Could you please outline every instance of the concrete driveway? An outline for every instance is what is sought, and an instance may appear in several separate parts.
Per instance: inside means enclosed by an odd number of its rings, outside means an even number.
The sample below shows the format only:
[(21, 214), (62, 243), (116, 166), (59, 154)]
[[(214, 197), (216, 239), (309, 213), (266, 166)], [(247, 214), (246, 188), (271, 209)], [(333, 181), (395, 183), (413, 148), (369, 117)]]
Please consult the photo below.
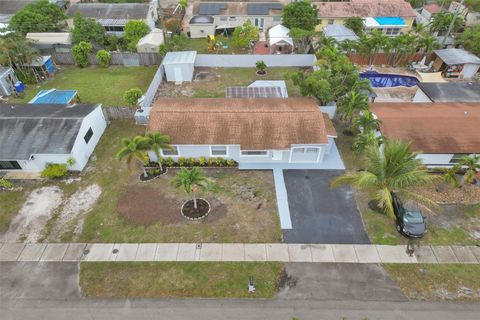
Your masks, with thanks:
[(283, 171), (288, 198), (288, 202), (292, 224), (292, 229), (283, 231), (285, 243), (311, 243), (334, 244), (366, 244), (370, 243), (357, 208), (353, 193), (350, 187), (343, 187), (334, 189), (330, 189), (330, 181), (334, 178), (343, 174), (344, 170), (285, 170)]

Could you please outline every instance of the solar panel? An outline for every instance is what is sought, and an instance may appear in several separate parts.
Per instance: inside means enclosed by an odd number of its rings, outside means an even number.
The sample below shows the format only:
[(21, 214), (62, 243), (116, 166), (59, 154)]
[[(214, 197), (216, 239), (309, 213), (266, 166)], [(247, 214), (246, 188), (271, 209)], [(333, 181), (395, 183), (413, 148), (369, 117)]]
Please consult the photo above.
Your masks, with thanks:
[(199, 6), (199, 14), (202, 15), (216, 15), (220, 14), (220, 11), (223, 10), (227, 9), (227, 4), (225, 3), (201, 3)]
[(247, 14), (250, 15), (268, 15), (270, 10), (275, 10), (273, 9), (281, 10), (282, 8), (282, 4), (280, 3), (248, 3), (247, 8)]
[(280, 87), (226, 87), (226, 98), (282, 98), (282, 93)]

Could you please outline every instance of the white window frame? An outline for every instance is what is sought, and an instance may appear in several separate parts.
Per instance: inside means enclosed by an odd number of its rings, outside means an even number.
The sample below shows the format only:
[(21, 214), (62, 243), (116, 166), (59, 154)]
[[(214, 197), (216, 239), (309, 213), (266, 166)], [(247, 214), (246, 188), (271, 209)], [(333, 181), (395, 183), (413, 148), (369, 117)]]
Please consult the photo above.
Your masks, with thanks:
[[(241, 150), (240, 152), (240, 156), (243, 157), (270, 157), (269, 150)], [(243, 152), (265, 152), (265, 154), (257, 154), (253, 155), (247, 154), (243, 154)]]
[[(296, 147), (291, 147), (289, 159), (289, 163), (319, 163), (322, 152), (323, 147), (321, 146), (294, 146)], [(317, 149), (317, 155), (316, 160), (315, 162), (309, 161), (296, 161), (292, 162), (292, 160), (293, 154), (295, 149), (303, 149), (303, 154), (306, 154), (308, 149)]]
[(176, 157), (180, 157), (181, 155), (180, 156), (180, 151), (179, 146), (172, 145), (172, 147), (176, 149), (177, 150), (177, 154), (175, 155), (168, 155), (164, 154), (163, 149), (160, 149), (161, 156), (164, 157), (172, 157), (170, 158)]
[[(228, 157), (229, 155), (229, 149), (228, 145), (210, 145), (209, 147), (210, 157)], [(212, 147), (225, 147), (225, 154), (223, 155), (214, 155), (212, 151)]]

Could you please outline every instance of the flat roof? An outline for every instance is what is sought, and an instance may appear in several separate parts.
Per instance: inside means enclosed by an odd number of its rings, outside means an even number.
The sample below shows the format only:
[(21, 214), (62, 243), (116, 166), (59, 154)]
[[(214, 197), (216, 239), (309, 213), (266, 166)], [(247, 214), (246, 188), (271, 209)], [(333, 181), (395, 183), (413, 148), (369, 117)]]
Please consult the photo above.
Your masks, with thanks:
[(76, 13), (80, 13), (84, 17), (99, 19), (109, 19), (116, 20), (120, 19), (133, 20), (143, 20), (147, 18), (150, 6), (148, 3), (77, 3), (71, 5), (67, 11), (67, 15), (72, 18)]
[(74, 99), (78, 92), (74, 90), (63, 90), (51, 89), (49, 90), (41, 90), (33, 99), (29, 101), (29, 104), (68, 104)]
[(26, 35), (26, 39), (40, 44), (72, 44), (71, 35), (69, 32), (46, 32), (42, 33), (27, 33)]
[(355, 41), (359, 40), (359, 37), (350, 29), (341, 24), (333, 23), (335, 24), (330, 24), (325, 26), (322, 30), (325, 36), (328, 37), (334, 38), (335, 40), (340, 42), (346, 40), (350, 40)]
[(165, 56), (162, 62), (162, 64), (166, 65), (167, 64), (173, 64), (190, 63), (194, 63), (196, 58), (196, 51), (177, 51), (173, 52), (168, 52)]
[(225, 90), (226, 94), (225, 95), (226, 98), (282, 98), (282, 91), (280, 87), (226, 87)]
[(442, 61), (448, 65), (465, 64), (480, 64), (480, 58), (473, 54), (465, 50), (457, 48), (448, 48), (446, 49), (434, 50), (434, 52)]
[(429, 83), (419, 82), (418, 87), (434, 102), (480, 102), (480, 84), (476, 83), (457, 82), (435, 83)]
[(380, 127), (382, 134), (391, 139), (400, 139), (411, 143), (412, 150), (432, 154), (443, 154), (480, 153), (480, 103), (417, 103), (409, 102), (407, 103), (372, 103), (371, 111), (382, 121)]
[(246, 16), (247, 15), (261, 15), (265, 16), (272, 15), (281, 15), (283, 6), (281, 2), (277, 1), (200, 1), (196, 0), (193, 5), (192, 12), (194, 16), (199, 15), (240, 15)]

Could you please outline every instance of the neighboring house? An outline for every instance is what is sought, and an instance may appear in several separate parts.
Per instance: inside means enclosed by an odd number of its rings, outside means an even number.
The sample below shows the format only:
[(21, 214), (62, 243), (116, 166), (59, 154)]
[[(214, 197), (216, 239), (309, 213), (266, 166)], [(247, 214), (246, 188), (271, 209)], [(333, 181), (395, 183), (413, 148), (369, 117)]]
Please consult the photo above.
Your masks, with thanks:
[(162, 150), (161, 156), (176, 159), (183, 157), (220, 157), (237, 161), (240, 165), (265, 163), (276, 164), (316, 164), (321, 163), (335, 143), (336, 133), (328, 116), (322, 113), (313, 99), (307, 98), (279, 98), (259, 99), (243, 98), (229, 99), (225, 98), (205, 99), (158, 99), (151, 110), (148, 128), (149, 132), (161, 132), (170, 136), (173, 150)]
[(13, 170), (32, 172), (41, 172), (48, 163), (66, 163), (69, 158), (75, 159), (75, 163), (70, 170), (82, 171), (104, 131), (107, 124), (100, 105), (39, 105), (23, 104), (19, 105), (5, 104), (0, 104), (0, 171)]
[(453, 13), (457, 11), (464, 17), (466, 27), (471, 27), (475, 25), (480, 24), (480, 12), (478, 12), (474, 11), (463, 4), (460, 3), (455, 1), (452, 1), (448, 10), (448, 11)]
[(293, 39), (289, 36), (290, 30), (282, 25), (276, 25), (268, 30), (268, 42), (271, 55), (272, 54), (288, 54), (293, 52), (294, 46)]
[(413, 102), (457, 102), (480, 103), (480, 84), (476, 83), (460, 82), (433, 83), (419, 82), (417, 91), (413, 99)]
[(330, 24), (323, 27), (323, 32), (325, 36), (325, 37), (329, 37), (334, 39), (338, 42), (341, 42), (346, 40), (357, 41), (359, 40), (359, 37), (350, 29), (341, 24), (333, 23), (335, 24)]
[(137, 44), (136, 49), (137, 47), (137, 52), (142, 53), (158, 53), (160, 45), (164, 43), (164, 37), (163, 30), (156, 28), (154, 28), (150, 33), (140, 39)]
[(425, 4), (420, 11), (421, 16), (427, 20), (430, 21), (433, 16), (438, 13), (441, 12), (441, 6), (436, 3), (428, 3), (430, 4)]
[(69, 52), (72, 46), (72, 41), (70, 32), (54, 32), (50, 33), (44, 32), (46, 33), (27, 33), (26, 39), (30, 42), (31, 46), (41, 51), (46, 51), (53, 50), (57, 52)]
[(248, 20), (262, 31), (264, 31), (281, 23), (282, 5), (280, 2), (267, 2), (247, 1), (241, 2), (199, 1), (197, 0), (193, 5), (192, 17), (189, 21), (189, 35), (193, 38), (203, 38), (216, 33), (231, 32), (237, 27), (242, 25)]
[(318, 16), (320, 23), (315, 30), (321, 31), (324, 27), (335, 23), (339, 24), (343, 24), (346, 18), (354, 16), (363, 17), (367, 34), (373, 30), (378, 30), (389, 36), (394, 36), (407, 31), (411, 28), (416, 15), (410, 4), (403, 0), (349, 0), (351, 1), (331, 2), (325, 2), (315, 1), (314, 4), (318, 9)]
[(34, 2), (37, 0), (1, 0), (0, 3), (0, 23), (4, 24), (4, 26), (8, 26), (8, 24), (12, 16), (17, 12), (23, 9), (28, 3)]
[(480, 104), (456, 103), (422, 103), (407, 102), (403, 103), (373, 103), (371, 110), (382, 122), (380, 128), (381, 134), (391, 139), (398, 139), (411, 142), (411, 150), (423, 153), (417, 157), (426, 165), (430, 167), (442, 167), (454, 165), (462, 156), (476, 153), (480, 153)]
[(446, 48), (448, 49), (434, 50), (436, 57), (433, 66), (436, 71), (441, 71), (445, 77), (454, 77), (462, 79), (469, 79), (473, 78), (478, 71), (480, 67), (480, 58), (473, 54), (465, 50), (456, 48)]
[(155, 25), (158, 18), (158, 14), (157, 10), (158, 6), (158, 1), (152, 0), (150, 4), (146, 3), (79, 3), (71, 5), (67, 11), (67, 23), (70, 28), (73, 28), (73, 19), (76, 13), (80, 13), (83, 17), (93, 19), (104, 26), (105, 29), (108, 34), (115, 34), (121, 36), (124, 34), (124, 28), (128, 21), (133, 20), (140, 20), (145, 22), (151, 29), (155, 28)]
[(0, 67), (0, 95), (3, 96), (8, 96), (12, 95), (15, 91), (15, 84), (18, 80), (14, 71), (11, 67)]

